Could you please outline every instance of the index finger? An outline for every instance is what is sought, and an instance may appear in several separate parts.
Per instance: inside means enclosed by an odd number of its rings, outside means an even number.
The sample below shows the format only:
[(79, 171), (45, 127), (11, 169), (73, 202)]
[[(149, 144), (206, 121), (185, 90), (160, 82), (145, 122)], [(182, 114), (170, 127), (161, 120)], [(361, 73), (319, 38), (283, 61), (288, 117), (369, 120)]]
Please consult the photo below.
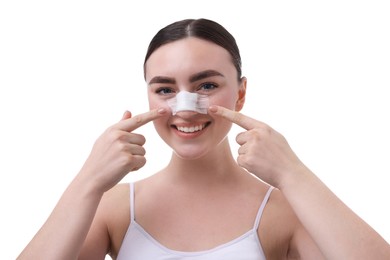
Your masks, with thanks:
[(260, 126), (261, 124), (262, 123), (254, 119), (236, 111), (231, 110), (221, 106), (214, 105), (209, 108), (210, 113), (219, 116), (228, 120), (238, 125), (247, 130), (253, 129)]
[(159, 109), (154, 109), (149, 111), (121, 121), (118, 123), (118, 127), (123, 130), (130, 132), (144, 125), (149, 122), (154, 120), (160, 117), (166, 113), (166, 109), (161, 108)]

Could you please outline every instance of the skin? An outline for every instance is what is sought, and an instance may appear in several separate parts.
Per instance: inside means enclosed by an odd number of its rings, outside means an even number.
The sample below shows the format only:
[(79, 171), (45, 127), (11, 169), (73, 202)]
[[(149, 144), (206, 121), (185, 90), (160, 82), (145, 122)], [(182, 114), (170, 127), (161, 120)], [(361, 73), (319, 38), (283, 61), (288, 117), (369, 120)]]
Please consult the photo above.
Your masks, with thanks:
[[(137, 222), (160, 243), (171, 249), (182, 251), (196, 251), (209, 249), (237, 238), (252, 228), (258, 208), (270, 185), (275, 187), (264, 211), (258, 232), (267, 259), (388, 259), (390, 255), (389, 245), (369, 226), (344, 205), (296, 156), (282, 135), (264, 123), (239, 113), (245, 103), (246, 79), (237, 80), (237, 74), (227, 51), (215, 44), (194, 38), (188, 38), (162, 46), (153, 53), (146, 64), (146, 78), (150, 111), (134, 117), (127, 111), (121, 121), (109, 128), (96, 142), (86, 163), (65, 192), (45, 224), (17, 259), (103, 259), (108, 252), (115, 260), (130, 221), (129, 188), (127, 184), (117, 184), (128, 172), (137, 170), (145, 164), (144, 136), (132, 132), (152, 120), (159, 135), (173, 150), (171, 160), (165, 168), (150, 177), (136, 183), (135, 209)], [(207, 115), (190, 112), (180, 112), (173, 116), (166, 105), (166, 99), (181, 90), (196, 92), (209, 95), (211, 105)], [(235, 139), (240, 146), (237, 158), (233, 158), (227, 136), (233, 122), (244, 129)], [(190, 134), (177, 131), (179, 126), (207, 125), (201, 132)], [(201, 76), (194, 80), (194, 75)]]

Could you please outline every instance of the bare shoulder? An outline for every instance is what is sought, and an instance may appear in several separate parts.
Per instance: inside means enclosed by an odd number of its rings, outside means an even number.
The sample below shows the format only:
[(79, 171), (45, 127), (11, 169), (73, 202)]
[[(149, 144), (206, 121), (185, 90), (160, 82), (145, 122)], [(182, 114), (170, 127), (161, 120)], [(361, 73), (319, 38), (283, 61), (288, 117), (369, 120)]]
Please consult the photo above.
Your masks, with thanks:
[(264, 210), (258, 231), (259, 237), (267, 258), (268, 259), (283, 259), (288, 255), (291, 241), (297, 228), (300, 224), (296, 216), (285, 197), (278, 189), (274, 188)]
[(125, 183), (120, 183), (115, 186), (104, 194), (99, 205), (95, 218), (93, 225), (91, 229), (95, 228), (98, 229), (96, 226), (101, 226), (101, 229), (105, 227), (108, 238), (108, 251), (111, 256), (115, 256), (119, 253), (120, 246), (130, 223), (130, 213), (129, 184)]
[(281, 191), (275, 188), (273, 191), (265, 208), (258, 232), (262, 245), (266, 255), (267, 259), (323, 259), (323, 255), (298, 218)]
[(117, 219), (116, 218), (120, 216), (125, 216), (130, 217), (129, 192), (129, 184), (123, 183), (118, 184), (108, 191), (104, 193), (99, 205), (95, 218), (99, 218), (103, 220), (110, 228), (110, 225), (116, 223)]
[(118, 184), (104, 194), (100, 202), (93, 221), (81, 251), (79, 259), (98, 259), (110, 252), (113, 257), (117, 254), (130, 221), (129, 189), (129, 184)]
[(130, 223), (130, 191), (128, 183), (122, 183), (115, 186), (105, 194), (102, 200), (103, 205), (102, 206), (106, 216), (106, 221), (111, 243), (110, 247), (110, 251), (111, 255), (117, 255), (119, 251), (121, 245)]
[[(131, 186), (127, 183), (120, 183), (115, 186), (106, 192), (105, 193), (102, 198), (101, 205), (103, 207), (111, 207), (122, 206), (117, 204), (119, 203), (124, 203), (129, 202), (129, 195), (130, 197), (129, 190), (129, 186)], [(129, 208), (129, 205), (126, 206)]]

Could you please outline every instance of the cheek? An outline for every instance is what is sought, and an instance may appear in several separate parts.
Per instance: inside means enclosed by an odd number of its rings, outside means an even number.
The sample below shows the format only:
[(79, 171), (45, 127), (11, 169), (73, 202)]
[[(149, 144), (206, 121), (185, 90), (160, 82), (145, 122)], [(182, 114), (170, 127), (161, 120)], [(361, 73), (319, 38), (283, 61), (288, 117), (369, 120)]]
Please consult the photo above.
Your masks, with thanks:
[(150, 109), (163, 108), (169, 108), (169, 107), (166, 100), (160, 98), (156, 96), (148, 94), (149, 107)]
[(224, 92), (220, 92), (217, 94), (209, 97), (209, 101), (210, 105), (215, 105), (222, 106), (229, 109), (233, 110), (235, 109), (235, 105), (237, 98), (235, 94), (229, 91), (222, 91)]

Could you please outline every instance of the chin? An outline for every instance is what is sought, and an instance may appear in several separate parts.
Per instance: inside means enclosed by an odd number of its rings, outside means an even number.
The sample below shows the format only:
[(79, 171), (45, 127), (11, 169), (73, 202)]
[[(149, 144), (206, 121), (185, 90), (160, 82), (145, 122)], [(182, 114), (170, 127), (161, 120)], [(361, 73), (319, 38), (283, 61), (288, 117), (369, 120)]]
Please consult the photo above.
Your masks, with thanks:
[(196, 160), (201, 158), (207, 155), (209, 151), (209, 149), (200, 149), (200, 147), (188, 146), (190, 147), (184, 147), (176, 148), (172, 147), (173, 151), (174, 151), (175, 155), (181, 159), (186, 160)]

